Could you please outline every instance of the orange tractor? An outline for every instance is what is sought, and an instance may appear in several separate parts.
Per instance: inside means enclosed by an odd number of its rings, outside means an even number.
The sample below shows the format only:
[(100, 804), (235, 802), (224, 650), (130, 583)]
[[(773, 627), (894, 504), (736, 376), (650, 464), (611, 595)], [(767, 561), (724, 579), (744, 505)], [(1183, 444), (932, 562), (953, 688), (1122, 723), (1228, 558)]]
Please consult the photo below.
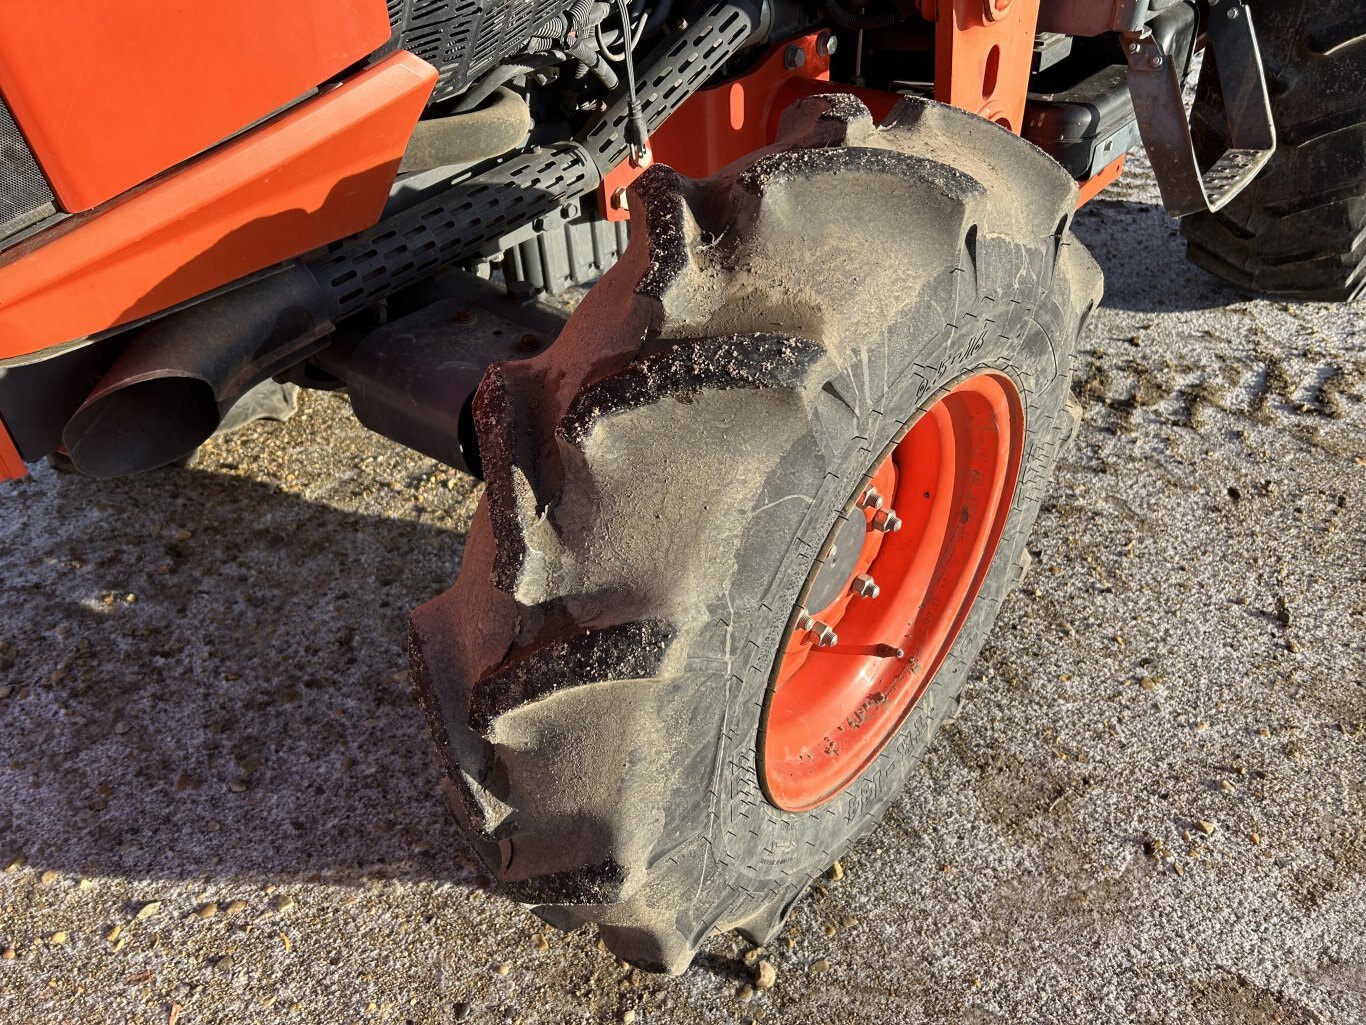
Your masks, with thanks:
[[(258, 415), (287, 416), (298, 387), (345, 389), (363, 425), (486, 482), (455, 586), (414, 612), (409, 653), (415, 689), (442, 758), (447, 804), (508, 895), (561, 928), (594, 923), (613, 952), (643, 968), (680, 972), (713, 928), (767, 941), (810, 881), (877, 822), (962, 696), (966, 674), (1027, 558), (1024, 544), (1079, 410), (1069, 393), (1079, 336), (1101, 297), (1101, 273), (1068, 229), (1076, 209), (1121, 174), (1127, 152), (1142, 143), (1195, 263), (1242, 287), (1305, 299), (1352, 299), (1366, 280), (1366, 14), (1356, 0), (335, 0), (212, 3), (7, 0), (0, 25), (0, 471), (14, 477), (45, 456), (94, 477), (136, 473), (184, 460), (211, 435)], [(535, 298), (601, 277), (567, 321)], [(1191, 114), (1182, 92), (1203, 51)]]

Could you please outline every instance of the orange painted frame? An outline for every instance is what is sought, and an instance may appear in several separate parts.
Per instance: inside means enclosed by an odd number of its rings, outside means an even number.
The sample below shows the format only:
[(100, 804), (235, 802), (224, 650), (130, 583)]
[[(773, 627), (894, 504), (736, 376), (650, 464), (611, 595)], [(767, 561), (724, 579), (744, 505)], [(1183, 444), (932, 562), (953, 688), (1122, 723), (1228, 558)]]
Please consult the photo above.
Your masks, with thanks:
[(437, 78), (435, 69), (410, 53), (402, 52), (220, 149), (85, 216), (65, 222), (0, 257), (0, 359), (25, 355), (149, 316), (280, 261), (373, 225), (381, 212), (407, 142)]
[(1033, 46), (1041, 0), (939, 0), (936, 34), (935, 83), (936, 99), (991, 119), (1017, 133), (1021, 130), (1033, 57)]
[[(703, 177), (772, 142), (782, 111), (800, 96), (833, 91), (853, 93), (863, 99), (876, 119), (884, 117), (899, 97), (892, 93), (830, 81), (830, 63), (820, 44), (822, 32), (814, 32), (776, 46), (755, 69), (730, 82), (699, 91), (657, 130), (651, 141), (653, 158), (693, 177)], [(926, 19), (935, 22), (936, 98), (991, 119), (1017, 133), (1023, 124), (1040, 0), (922, 0), (922, 10)], [(600, 211), (610, 220), (624, 220), (630, 216), (613, 198), (645, 169), (625, 162), (607, 175), (599, 194)], [(1080, 186), (1080, 207), (1119, 177), (1125, 164), (1122, 156)], [(785, 58), (792, 47), (802, 50), (803, 59), (790, 68)]]
[(3, 422), (0, 420), (0, 480), (17, 479), (27, 476), (27, 469), (18, 451)]
[(392, 33), (383, 0), (232, 0), (225, 2), (170, 0), (4, 0), (0, 26), (0, 90), (65, 211), (86, 211), (194, 156), (302, 96), (382, 46)]

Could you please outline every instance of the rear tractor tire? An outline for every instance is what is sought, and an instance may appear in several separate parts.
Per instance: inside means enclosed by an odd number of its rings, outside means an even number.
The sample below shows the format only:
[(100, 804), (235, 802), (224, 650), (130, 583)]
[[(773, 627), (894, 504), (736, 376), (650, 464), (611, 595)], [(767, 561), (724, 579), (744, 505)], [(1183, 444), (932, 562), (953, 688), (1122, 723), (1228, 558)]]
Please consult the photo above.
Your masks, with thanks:
[(544, 355), (489, 370), (474, 409), (487, 485), (454, 588), (414, 612), (410, 647), (414, 682), (445, 763), (447, 803), (508, 894), (562, 929), (593, 922), (612, 952), (643, 969), (680, 973), (712, 929), (736, 929), (756, 943), (771, 939), (806, 886), (881, 817), (962, 695), (966, 674), (1023, 562), (1024, 543), (1073, 420), (1066, 407), (1078, 335), (1101, 295), (1100, 271), (1069, 231), (1077, 188), (1046, 155), (990, 122), (928, 101), (905, 99), (880, 128), (851, 96), (803, 99), (784, 115), (779, 143), (701, 182), (655, 166), (634, 185), (632, 243)]
[[(1252, 185), (1219, 213), (1188, 216), (1182, 225), (1191, 261), (1238, 287), (1290, 299), (1339, 301), (1357, 298), (1366, 288), (1366, 12), (1360, 0), (1250, 0), (1266, 67), (1279, 143), (1277, 152)], [(1201, 77), (1191, 124), (1201, 157), (1212, 159), (1226, 147), (1222, 101), (1213, 62), (1208, 56)]]

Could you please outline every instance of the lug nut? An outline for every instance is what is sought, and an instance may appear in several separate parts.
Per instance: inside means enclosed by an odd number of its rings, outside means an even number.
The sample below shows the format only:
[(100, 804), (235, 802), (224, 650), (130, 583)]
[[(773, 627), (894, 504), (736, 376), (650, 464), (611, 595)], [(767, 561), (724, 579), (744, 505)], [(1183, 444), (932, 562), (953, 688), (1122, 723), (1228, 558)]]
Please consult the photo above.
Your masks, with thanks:
[(830, 647), (838, 643), (838, 637), (835, 631), (827, 624), (805, 616), (800, 623), (800, 627), (807, 632), (808, 637), (815, 646), (821, 648)]
[(902, 521), (893, 509), (881, 509), (874, 515), (871, 525), (873, 529), (886, 533), (896, 532), (902, 528)]
[(875, 488), (869, 487), (858, 500), (856, 504), (858, 508), (879, 510), (883, 508), (884, 504), (884, 499)]
[(870, 599), (879, 597), (880, 587), (869, 574), (860, 574), (854, 578), (851, 584), (851, 591), (857, 597)]

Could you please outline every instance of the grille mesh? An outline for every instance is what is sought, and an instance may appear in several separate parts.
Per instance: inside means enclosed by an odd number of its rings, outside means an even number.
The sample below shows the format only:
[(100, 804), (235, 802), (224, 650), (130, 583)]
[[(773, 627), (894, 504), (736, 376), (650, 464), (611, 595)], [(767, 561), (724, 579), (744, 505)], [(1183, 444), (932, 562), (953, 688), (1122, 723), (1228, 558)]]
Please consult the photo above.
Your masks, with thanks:
[(46, 181), (4, 101), (0, 98), (0, 241), (42, 220), (55, 212), (54, 197)]
[(568, 0), (388, 0), (388, 10), (401, 47), (437, 67), (440, 77), (432, 97), (433, 102), (448, 98), (461, 91), (501, 59), (522, 49), (535, 28), (568, 6)]

